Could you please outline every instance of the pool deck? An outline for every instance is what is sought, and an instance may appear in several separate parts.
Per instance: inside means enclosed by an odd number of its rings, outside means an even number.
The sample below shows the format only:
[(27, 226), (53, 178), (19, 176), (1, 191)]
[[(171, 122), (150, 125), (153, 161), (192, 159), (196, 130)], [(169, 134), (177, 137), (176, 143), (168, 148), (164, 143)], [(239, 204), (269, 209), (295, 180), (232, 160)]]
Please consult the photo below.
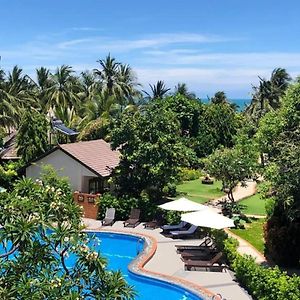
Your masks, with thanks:
[(124, 227), (122, 221), (115, 222), (113, 226), (102, 227), (101, 223), (102, 222), (90, 219), (83, 219), (88, 230), (97, 230), (134, 233), (147, 235), (155, 239), (157, 243), (157, 248), (153, 257), (148, 261), (144, 267), (144, 269), (155, 273), (159, 273), (184, 280), (188, 281), (216, 294), (218, 293), (222, 295), (223, 299), (230, 300), (247, 300), (252, 299), (250, 295), (234, 280), (233, 275), (230, 271), (217, 272), (197, 271), (184, 271), (184, 265), (176, 251), (175, 244), (198, 244), (202, 241), (198, 239), (174, 239), (166, 237), (161, 234), (161, 229), (144, 229), (144, 225), (140, 224), (135, 228)]

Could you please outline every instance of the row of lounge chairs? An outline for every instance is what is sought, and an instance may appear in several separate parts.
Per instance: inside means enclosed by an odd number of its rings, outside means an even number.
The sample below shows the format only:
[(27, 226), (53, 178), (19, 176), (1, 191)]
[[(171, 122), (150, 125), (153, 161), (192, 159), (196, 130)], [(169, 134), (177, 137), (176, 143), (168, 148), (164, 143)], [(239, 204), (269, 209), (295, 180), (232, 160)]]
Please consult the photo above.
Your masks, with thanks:
[[(161, 226), (164, 234), (170, 237), (175, 238), (179, 238), (193, 236), (197, 230), (197, 226), (187, 223), (183, 221), (176, 225), (165, 225)], [(123, 222), (124, 227), (136, 227), (140, 222), (140, 213), (141, 213), (140, 209), (133, 208), (128, 219)], [(103, 226), (113, 225), (115, 218), (115, 208), (107, 208), (105, 216), (102, 222)], [(153, 220), (144, 224), (144, 228), (156, 228), (160, 226), (160, 220), (157, 218)]]
[[(129, 218), (125, 221), (124, 222), (124, 227), (135, 227), (139, 224), (140, 220), (140, 209), (133, 208), (131, 211)], [(108, 226), (108, 225), (112, 226), (115, 221), (115, 208), (107, 208), (104, 219), (101, 221), (103, 226)]]
[(212, 239), (207, 236), (200, 245), (175, 245), (177, 253), (181, 255), (181, 259), (184, 263), (185, 270), (196, 270), (199, 268), (207, 270), (222, 271), (225, 266), (222, 259), (223, 253), (218, 251)]

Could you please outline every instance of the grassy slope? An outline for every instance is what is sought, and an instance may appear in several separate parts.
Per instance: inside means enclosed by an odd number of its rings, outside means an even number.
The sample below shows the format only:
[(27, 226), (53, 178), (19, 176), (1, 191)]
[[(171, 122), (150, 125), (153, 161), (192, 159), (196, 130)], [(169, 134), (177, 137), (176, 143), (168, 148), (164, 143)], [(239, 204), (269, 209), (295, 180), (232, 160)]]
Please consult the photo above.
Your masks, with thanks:
[(263, 253), (264, 251), (263, 227), (265, 220), (266, 219), (258, 219), (253, 221), (249, 224), (245, 224), (246, 229), (231, 229), (232, 232), (249, 242), (252, 245), (260, 252)]
[(177, 191), (182, 194), (189, 199), (199, 203), (203, 203), (208, 201), (225, 195), (221, 190), (221, 182), (216, 181), (213, 185), (209, 185), (203, 184), (201, 183), (201, 179), (191, 181), (187, 181), (177, 186)]
[(239, 201), (239, 204), (247, 206), (243, 209), (243, 213), (247, 214), (256, 215), (266, 215), (265, 206), (265, 201), (260, 198), (260, 194), (258, 193), (245, 199), (241, 201)]

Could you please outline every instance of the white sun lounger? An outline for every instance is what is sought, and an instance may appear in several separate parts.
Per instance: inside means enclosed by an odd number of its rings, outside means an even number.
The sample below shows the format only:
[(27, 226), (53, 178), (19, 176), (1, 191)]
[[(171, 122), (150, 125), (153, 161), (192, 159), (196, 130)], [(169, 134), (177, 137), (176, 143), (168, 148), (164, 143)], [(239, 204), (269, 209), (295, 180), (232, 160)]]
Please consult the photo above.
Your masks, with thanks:
[(179, 224), (173, 225), (165, 225), (161, 226), (161, 229), (163, 229), (163, 231), (177, 230), (181, 229), (185, 226), (186, 226), (187, 223), (183, 221), (182, 220)]
[(197, 229), (197, 226), (193, 225), (188, 229), (183, 231), (171, 231), (170, 234), (173, 238), (176, 238), (186, 236), (190, 236), (194, 234)]

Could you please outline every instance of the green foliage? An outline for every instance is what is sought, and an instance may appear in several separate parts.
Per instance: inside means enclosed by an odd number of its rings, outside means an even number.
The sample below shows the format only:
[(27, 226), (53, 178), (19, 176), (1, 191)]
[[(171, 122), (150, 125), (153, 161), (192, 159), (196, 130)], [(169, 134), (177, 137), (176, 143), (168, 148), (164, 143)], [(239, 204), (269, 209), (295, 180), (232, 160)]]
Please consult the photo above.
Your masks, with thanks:
[(205, 160), (206, 169), (209, 174), (217, 179), (222, 181), (223, 187), (228, 188), (228, 196), (229, 200), (234, 201), (232, 192), (234, 188), (240, 181), (242, 185), (246, 186), (246, 179), (251, 177), (255, 175), (256, 170), (257, 166), (257, 153), (255, 150), (254, 145), (248, 142), (249, 143), (244, 143), (236, 144), (234, 148), (222, 148), (217, 150), (212, 154)]
[(221, 145), (225, 147), (229, 147), (233, 146), (234, 142), (234, 136), (236, 135), (237, 131), (241, 124), (238, 115), (235, 111), (230, 104), (221, 102), (223, 103), (212, 103), (207, 106), (205, 112), (205, 122), (211, 134), (215, 144), (215, 148)]
[[(0, 208), (1, 212), (0, 219), (0, 242), (5, 252), (0, 254), (0, 299), (69, 299), (133, 299), (134, 295), (132, 288), (126, 282), (120, 272), (110, 272), (105, 269), (106, 262), (92, 246), (86, 246), (89, 242), (88, 235), (82, 232), (83, 227), (81, 221), (82, 212), (74, 202), (64, 179), (54, 178), (53, 172), (48, 170), (44, 174), (44, 181), (39, 180), (35, 182), (30, 179), (23, 179), (17, 182), (14, 189), (11, 193), (0, 193)], [(74, 268), (66, 268), (67, 255), (76, 256)]]
[(17, 138), (18, 156), (19, 154), (26, 163), (33, 159), (36, 158), (48, 150), (48, 123), (44, 115), (41, 114), (36, 111), (27, 111), (23, 114), (20, 126), (18, 130)]
[(160, 199), (163, 193), (164, 187), (171, 183), (175, 182), (178, 176), (179, 168), (184, 166), (188, 166), (190, 161), (194, 159), (194, 154), (191, 150), (184, 146), (179, 137), (180, 130), (176, 115), (171, 111), (164, 109), (157, 103), (153, 103), (146, 107), (143, 113), (138, 112), (134, 113), (125, 113), (120, 120), (114, 127), (112, 134), (112, 146), (114, 149), (118, 148), (121, 153), (121, 162), (114, 172), (114, 180), (120, 193), (127, 194), (137, 197), (145, 190), (152, 198)]
[(174, 211), (166, 211), (164, 214), (164, 219), (165, 217), (166, 224), (171, 224), (171, 225), (175, 224), (179, 224), (181, 220), (181, 213)]
[(199, 179), (202, 175), (203, 177), (203, 173), (202, 171), (198, 169), (182, 168), (180, 169), (180, 173), (179, 175), (180, 181), (189, 181)]
[(280, 271), (278, 267), (272, 268), (268, 268), (258, 265), (251, 256), (241, 256), (237, 251), (238, 242), (234, 239), (230, 238), (225, 240), (224, 245), (224, 252), (232, 267), (235, 272), (235, 275), (238, 280), (250, 293), (255, 299), (268, 300), (279, 300), (288, 299), (295, 300), (300, 298), (300, 277), (295, 275), (293, 276), (289, 276), (284, 272)]
[(7, 188), (5, 189), (10, 189), (15, 178), (16, 180), (17, 176), (17, 172), (13, 163), (11, 163), (4, 165), (0, 165), (0, 187)]
[(110, 131), (110, 123), (108, 119), (97, 119), (91, 122), (86, 126), (84, 128), (81, 132), (78, 137), (79, 140), (85, 141), (89, 140), (102, 139), (106, 140), (108, 139), (108, 135)]
[[(300, 180), (300, 142), (299, 138), (300, 132), (300, 115), (299, 111), (300, 103), (300, 84), (298, 83), (289, 88), (282, 100), (282, 105), (278, 113), (281, 117), (281, 122), (277, 124), (277, 134), (274, 138), (270, 147), (270, 152), (272, 152), (272, 156), (268, 165), (263, 176), (271, 183), (265, 192), (265, 196), (268, 200), (268, 220), (265, 232), (266, 248), (267, 253), (277, 264), (297, 267), (300, 263)], [(287, 247), (282, 247), (282, 245), (290, 245)]]
[(116, 209), (116, 213), (115, 218), (121, 220), (125, 220), (129, 218), (130, 212), (132, 208), (137, 208), (141, 209), (141, 220), (146, 221), (152, 220), (156, 213), (158, 208), (157, 207), (146, 195), (140, 196), (142, 197), (137, 198), (126, 196), (120, 196), (118, 197), (110, 193), (104, 193), (99, 199), (99, 204), (98, 202), (100, 208), (99, 213), (99, 219), (103, 219), (105, 215), (106, 209), (112, 207)]

